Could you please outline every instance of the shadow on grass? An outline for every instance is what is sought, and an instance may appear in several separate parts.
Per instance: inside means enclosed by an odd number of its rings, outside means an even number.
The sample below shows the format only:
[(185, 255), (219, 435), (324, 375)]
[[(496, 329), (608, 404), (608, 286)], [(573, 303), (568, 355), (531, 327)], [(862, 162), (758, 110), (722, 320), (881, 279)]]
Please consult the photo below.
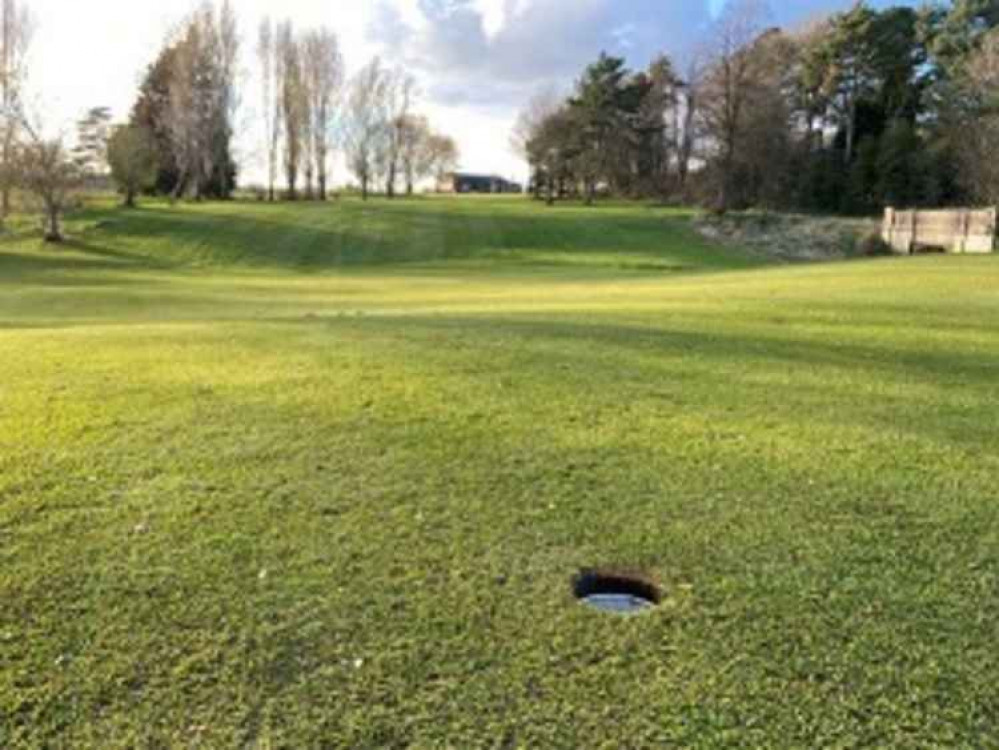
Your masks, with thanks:
[[(507, 376), (531, 389), (550, 390), (555, 401), (565, 388), (584, 388), (604, 403), (625, 405), (665, 403), (667, 409), (696, 410), (716, 415), (722, 425), (733, 414), (737, 420), (771, 418), (781, 422), (832, 427), (859, 427), (927, 438), (945, 446), (960, 446), (978, 456), (999, 437), (999, 414), (991, 404), (991, 392), (999, 375), (999, 365), (988, 356), (957, 351), (903, 349), (839, 341), (818, 342), (758, 335), (643, 328), (635, 326), (496, 318), (371, 318), (350, 321), (350, 325), (392, 338), (405, 329), (407, 341), (448, 353), (445, 368), (482, 381), (486, 393), (505, 370)], [(483, 346), (493, 353), (491, 359), (469, 368)], [(453, 329), (454, 341), (440, 334)], [(793, 373), (801, 373), (801, 382), (794, 382)]]
[(77, 238), (72, 238), (63, 243), (52, 245), (43, 245), (39, 251), (31, 252), (0, 250), (0, 286), (9, 281), (20, 285), (75, 286), (156, 285), (156, 280), (132, 273), (138, 271), (166, 270), (176, 266), (150, 258)]
[(126, 266), (130, 268), (149, 270), (164, 270), (176, 267), (178, 264), (139, 253), (126, 251), (103, 244), (99, 244), (91, 238), (72, 237), (61, 246), (69, 250), (75, 251), (102, 260), (115, 267)]
[(937, 350), (913, 350), (835, 341), (820, 343), (815, 341), (763, 335), (734, 334), (715, 330), (708, 332), (619, 324), (474, 316), (394, 317), (372, 316), (353, 320), (353, 324), (375, 328), (384, 327), (394, 330), (418, 328), (430, 332), (451, 330), (458, 334), (479, 339), (496, 338), (518, 339), (528, 342), (559, 341), (571, 346), (595, 344), (594, 350), (603, 353), (617, 349), (627, 354), (643, 354), (706, 359), (731, 365), (740, 363), (773, 363), (804, 368), (854, 368), (907, 378), (926, 378), (937, 382), (960, 381), (985, 385), (994, 384), (999, 376), (999, 365), (992, 357)]

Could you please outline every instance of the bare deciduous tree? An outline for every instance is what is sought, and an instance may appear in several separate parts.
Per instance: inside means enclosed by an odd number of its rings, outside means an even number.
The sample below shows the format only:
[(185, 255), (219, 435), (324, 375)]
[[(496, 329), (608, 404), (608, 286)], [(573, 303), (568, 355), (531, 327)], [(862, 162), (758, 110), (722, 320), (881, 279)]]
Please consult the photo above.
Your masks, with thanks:
[(169, 89), (168, 125), (179, 177), (171, 198), (176, 199), (182, 195), (192, 183), (200, 199), (202, 153), (205, 149), (205, 134), (209, 126), (204, 117), (204, 106), (199, 95), (198, 76), (204, 50), (203, 28), (196, 15), (185, 28), (182, 39), (178, 42), (175, 63)]
[(300, 117), (302, 162), (305, 186), (304, 192), (306, 200), (313, 200), (315, 196), (315, 181), (316, 173), (314, 127), (315, 123), (312, 108), (313, 100), (311, 88), (313, 82), (308, 73), (307, 47), (304, 37), (297, 40), (299, 64), (301, 66), (297, 105)]
[(62, 217), (74, 193), (82, 185), (83, 173), (78, 163), (67, 148), (63, 136), (48, 137), (44, 135), (41, 126), (30, 122), (27, 116), (22, 113), (18, 115), (10, 115), (17, 120), (18, 130), (23, 136), (15, 146), (13, 154), (13, 172), (17, 184), (38, 200), (43, 212), (44, 241), (54, 243), (63, 242)]
[(301, 54), (292, 23), (286, 21), (278, 26), (276, 41), (276, 55), (278, 63), (278, 93), (284, 137), (284, 166), (290, 200), (295, 200), (298, 196), (297, 186), (303, 158), (308, 127), (307, 97), (304, 84)]
[(438, 185), (444, 181), (447, 175), (456, 169), (460, 158), (460, 152), (456, 142), (452, 137), (439, 134), (432, 134), (428, 142), (428, 157), (431, 171)]
[(717, 156), (717, 209), (724, 211), (730, 207), (734, 169), (740, 151), (744, 125), (744, 111), (757, 73), (757, 57), (750, 53), (750, 47), (763, 31), (768, 11), (764, 0), (736, 0), (727, 4), (712, 32), (706, 51), (708, 62), (701, 99), (700, 108), (706, 136), (710, 141)]
[(406, 186), (406, 195), (413, 196), (416, 182), (430, 176), (432, 168), (431, 156), (429, 141), (432, 135), (429, 123), (426, 117), (409, 115), (401, 121), (401, 149), (400, 154), (401, 170)]
[(311, 151), (318, 183), (318, 198), (323, 201), (327, 198), (329, 161), (333, 149), (335, 124), (334, 109), (336, 99), (343, 82), (344, 68), (338, 38), (334, 33), (326, 29), (318, 29), (310, 32), (304, 37), (304, 76), (309, 100)]
[(375, 58), (356, 75), (352, 83), (347, 101), (345, 130), (348, 165), (360, 183), (363, 199), (368, 198), (371, 185), (376, 172), (377, 158), (383, 147), (383, 139), (387, 137), (386, 116), (386, 91), (388, 83), (385, 71), (379, 58)]
[(959, 112), (952, 127), (955, 132), (953, 138), (958, 156), (961, 180), (974, 198), (984, 205), (999, 206), (999, 84), (999, 30), (994, 30), (982, 39), (979, 49), (971, 55), (960, 72), (955, 99)]
[(553, 88), (546, 88), (534, 95), (518, 116), (510, 136), (510, 146), (513, 152), (527, 162), (531, 169), (531, 184), (535, 198), (540, 199), (542, 184), (541, 173), (542, 165), (532, 158), (531, 144), (539, 135), (546, 121), (562, 108), (564, 96)]
[(275, 91), (277, 91), (274, 29), (272, 20), (266, 16), (261, 22), (258, 34), (257, 54), (261, 72), (264, 136), (264, 151), (267, 163), (267, 182), (268, 200), (274, 201), (280, 131), (279, 107), (275, 104)]
[(540, 124), (528, 145), (531, 162), (536, 165), (536, 184), (535, 188), (539, 195), (541, 182), (546, 186), (546, 203), (551, 206), (565, 191), (565, 181), (570, 174), (577, 155), (575, 143), (575, 134), (578, 124), (569, 105), (565, 104), (548, 115)]
[(676, 113), (677, 120), (676, 127), (678, 142), (676, 152), (678, 187), (682, 195), (686, 189), (691, 164), (698, 139), (698, 124), (700, 120), (700, 107), (704, 73), (703, 67), (697, 55), (692, 55), (686, 66), (686, 72), (678, 93), (679, 101)]
[(403, 70), (398, 68), (388, 74), (385, 99), (385, 109), (387, 120), (387, 130), (386, 137), (383, 141), (384, 153), (382, 160), (387, 198), (395, 198), (396, 185), (399, 176), (405, 126), (415, 97), (416, 89), (415, 79)]
[(239, 42), (234, 11), (228, 0), (224, 1), (217, 16), (212, 3), (207, 1), (183, 24), (173, 45), (174, 53), (168, 94), (167, 123), (179, 177), (172, 196), (175, 200), (186, 192), (193, 192), (196, 199), (200, 199), (216, 172), (222, 175), (220, 189), (222, 196), (227, 195), (231, 188), (228, 175), (232, 167), (228, 157), (232, 133), (232, 121), (238, 102), (236, 87)]
[(22, 108), (23, 89), (27, 73), (27, 57), (33, 31), (33, 20), (27, 7), (16, 0), (2, 0), (0, 7), (0, 104), (5, 115), (0, 123), (0, 227), (9, 213), (11, 189), (16, 178), (14, 159), (20, 118), (13, 115)]
[(233, 134), (233, 124), (236, 119), (240, 103), (237, 84), (240, 48), (240, 42), (237, 18), (231, 0), (223, 0), (217, 19), (216, 32), (213, 39), (216, 77), (216, 98), (212, 139), (213, 163), (221, 165), (222, 194), (228, 197), (233, 186), (229, 184), (230, 164), (226, 163), (229, 158), (229, 148)]

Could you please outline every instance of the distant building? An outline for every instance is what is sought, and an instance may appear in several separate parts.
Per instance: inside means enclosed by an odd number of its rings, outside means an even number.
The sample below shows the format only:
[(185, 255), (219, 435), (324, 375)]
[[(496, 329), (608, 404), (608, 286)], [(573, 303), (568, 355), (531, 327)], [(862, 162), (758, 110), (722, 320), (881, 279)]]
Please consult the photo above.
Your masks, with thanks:
[(523, 186), (519, 184), (494, 175), (481, 175), (465, 173), (452, 173), (447, 175), (438, 184), (438, 192), (443, 193), (466, 194), (478, 193), (483, 194), (518, 194), (523, 192)]

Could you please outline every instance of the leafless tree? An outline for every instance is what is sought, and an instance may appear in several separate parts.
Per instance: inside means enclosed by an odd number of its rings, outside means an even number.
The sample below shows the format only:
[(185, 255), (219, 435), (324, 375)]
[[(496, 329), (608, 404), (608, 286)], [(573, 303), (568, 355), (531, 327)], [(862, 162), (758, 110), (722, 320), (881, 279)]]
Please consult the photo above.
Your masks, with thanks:
[(301, 158), (305, 187), (304, 192), (306, 200), (313, 200), (315, 196), (315, 181), (316, 173), (314, 127), (314, 118), (312, 108), (313, 100), (311, 88), (313, 81), (308, 74), (308, 49), (303, 36), (296, 40), (298, 48), (298, 56), (300, 68), (300, 77), (297, 95), (297, 108), (300, 120)]
[(546, 187), (546, 201), (548, 205), (554, 205), (555, 201), (565, 193), (566, 178), (572, 174), (575, 159), (574, 136), (578, 124), (569, 105), (563, 105), (545, 118), (541, 123), (535, 135), (528, 144), (530, 162), (535, 165), (535, 188), (540, 196), (540, 186), (543, 182)]
[(278, 82), (280, 106), (284, 137), (284, 166), (290, 199), (294, 200), (298, 197), (297, 186), (305, 148), (304, 140), (308, 129), (306, 105), (308, 99), (305, 93), (301, 54), (292, 23), (287, 20), (278, 26), (276, 41), (276, 51), (279, 75)]
[(973, 197), (984, 205), (994, 206), (999, 205), (999, 117), (995, 103), (999, 100), (999, 30), (994, 30), (982, 39), (979, 49), (971, 55), (959, 75), (954, 100), (959, 111), (951, 127), (954, 132), (952, 139), (958, 155), (960, 178)]
[(26, 5), (14, 0), (3, 0), (0, 4), (0, 104), (5, 115), (0, 123), (0, 227), (10, 212), (11, 189), (16, 178), (14, 159), (19, 130), (20, 118), (14, 115), (23, 107), (23, 89), (27, 73), (27, 60), (34, 27), (33, 19)]
[(404, 118), (401, 123), (401, 140), (400, 161), (402, 174), (406, 185), (406, 195), (413, 196), (416, 182), (430, 176), (432, 172), (432, 156), (429, 142), (432, 134), (428, 120), (425, 116), (410, 115)]
[(460, 157), (460, 152), (456, 142), (452, 137), (440, 134), (432, 134), (428, 142), (429, 153), (428, 157), (432, 173), (438, 185), (444, 181), (448, 174), (456, 170)]
[(196, 14), (185, 26), (176, 49), (175, 65), (169, 88), (168, 123), (179, 175), (172, 199), (179, 198), (193, 183), (197, 195), (200, 199), (202, 155), (207, 145), (207, 133), (210, 126), (206, 119), (205, 107), (198, 84), (198, 75), (202, 65), (206, 41), (203, 36), (204, 28), (200, 14)]
[(168, 128), (179, 175), (172, 197), (176, 199), (186, 192), (192, 192), (196, 199), (200, 199), (216, 171), (222, 174), (221, 192), (225, 196), (230, 190), (227, 175), (231, 166), (228, 162), (228, 151), (232, 134), (232, 122), (238, 102), (236, 87), (239, 44), (235, 14), (229, 1), (225, 0), (217, 15), (212, 3), (206, 0), (182, 25), (173, 46), (174, 56), (169, 86)]
[(229, 195), (232, 187), (229, 183), (230, 165), (225, 163), (229, 156), (229, 145), (232, 139), (233, 124), (236, 120), (239, 104), (238, 86), (240, 43), (237, 17), (231, 0), (222, 0), (216, 24), (216, 33), (212, 36), (216, 76), (216, 95), (212, 142), (210, 146), (213, 152), (213, 163), (222, 165), (221, 174), (223, 195)]
[(378, 159), (385, 182), (387, 198), (394, 198), (396, 186), (400, 171), (400, 161), (402, 156), (404, 132), (415, 95), (416, 88), (415, 79), (403, 70), (398, 68), (387, 72), (384, 93), (384, 101), (386, 120), (386, 137), (382, 139)]
[(540, 178), (541, 165), (532, 159), (530, 145), (539, 135), (546, 121), (561, 109), (565, 96), (554, 88), (548, 87), (540, 91), (531, 98), (526, 106), (518, 115), (510, 136), (510, 146), (513, 152), (529, 163), (532, 171), (531, 180), (535, 197), (540, 199), (542, 182)]
[(744, 112), (755, 78), (759, 73), (757, 56), (750, 54), (750, 48), (764, 30), (768, 12), (765, 0), (734, 0), (728, 4), (716, 23), (705, 50), (707, 66), (699, 107), (706, 137), (710, 140), (715, 156), (714, 161), (717, 173), (717, 207), (723, 211), (730, 207), (734, 169), (740, 151), (744, 125)]
[(274, 29), (273, 22), (268, 16), (261, 20), (258, 36), (257, 54), (261, 72), (264, 136), (264, 150), (267, 162), (267, 171), (268, 199), (274, 202), (277, 167), (278, 149), (280, 137), (280, 108), (275, 101), (275, 93), (277, 89)]
[(732, 180), (738, 202), (742, 205), (754, 205), (766, 208), (778, 207), (791, 189), (790, 172), (795, 139), (801, 136), (792, 102), (787, 94), (797, 70), (796, 64), (799, 51), (796, 41), (779, 30), (773, 29), (759, 37), (745, 52), (753, 58), (753, 75), (742, 115), (741, 142), (735, 163), (736, 179)]
[(349, 167), (360, 183), (363, 198), (367, 200), (376, 169), (377, 156), (383, 149), (382, 142), (387, 137), (386, 92), (388, 83), (385, 71), (379, 58), (375, 58), (358, 73), (352, 82), (347, 102), (345, 128), (347, 156)]
[(311, 117), (310, 130), (312, 142), (310, 149), (318, 182), (318, 196), (321, 201), (327, 198), (329, 161), (333, 148), (335, 129), (335, 102), (343, 83), (344, 67), (338, 39), (336, 34), (326, 29), (319, 29), (309, 32), (304, 38), (304, 75), (309, 102), (308, 109)]
[(675, 128), (677, 136), (676, 162), (678, 185), (681, 194), (685, 192), (698, 137), (698, 126), (700, 119), (701, 94), (704, 81), (704, 68), (698, 55), (694, 53), (687, 62), (685, 72), (678, 93), (679, 102), (675, 113), (676, 119)]
[(566, 96), (553, 87), (547, 87), (537, 92), (528, 102), (524, 109), (519, 113), (510, 136), (510, 146), (513, 152), (524, 159), (528, 158), (529, 143), (536, 134), (546, 119), (560, 109)]
[(271, 109), (274, 120), (270, 147), (269, 158), (273, 160), (275, 174), (277, 173), (281, 159), (281, 143), (286, 134), (287, 127), (283, 94), (283, 81), (285, 77), (285, 60), (280, 51), (282, 27), (280, 23), (274, 31), (273, 44), (274, 85), (272, 92), (273, 100), (271, 104)]
[(54, 243), (63, 242), (62, 217), (74, 193), (82, 184), (84, 176), (79, 164), (66, 146), (63, 136), (47, 137), (38, 123), (33, 123), (22, 111), (16, 114), (8, 113), (9, 117), (17, 120), (18, 132), (23, 135), (14, 146), (12, 162), (15, 183), (37, 199), (43, 211), (43, 229), (45, 241)]

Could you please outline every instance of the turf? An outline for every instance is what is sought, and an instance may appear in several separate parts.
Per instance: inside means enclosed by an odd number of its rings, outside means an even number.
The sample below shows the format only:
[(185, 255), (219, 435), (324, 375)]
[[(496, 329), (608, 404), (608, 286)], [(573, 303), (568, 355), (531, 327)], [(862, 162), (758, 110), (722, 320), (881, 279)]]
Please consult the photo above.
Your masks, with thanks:
[[(0, 747), (986, 747), (999, 738), (999, 508), (995, 491), (999, 474), (999, 262), (993, 258), (941, 257), (773, 267), (697, 240), (684, 213), (633, 206), (546, 209), (523, 200), (472, 199), (302, 205), (151, 206), (133, 214), (99, 207), (74, 218), (72, 245), (55, 251), (26, 236), (0, 243)], [(665, 601), (650, 614), (625, 619), (594, 612), (572, 600), (571, 576), (592, 564), (640, 568), (662, 583)]]

